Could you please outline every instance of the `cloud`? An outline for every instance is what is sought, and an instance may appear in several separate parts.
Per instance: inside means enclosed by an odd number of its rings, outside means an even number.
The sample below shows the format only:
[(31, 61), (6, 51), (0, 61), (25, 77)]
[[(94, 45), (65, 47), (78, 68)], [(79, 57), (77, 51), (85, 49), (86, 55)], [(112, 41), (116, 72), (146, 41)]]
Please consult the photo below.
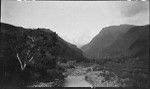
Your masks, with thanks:
[(120, 11), (121, 14), (126, 17), (131, 17), (136, 15), (145, 11), (148, 11), (149, 9), (149, 1), (145, 1), (143, 2), (139, 1), (135, 2), (136, 1), (132, 2), (128, 2), (120, 3), (117, 5), (117, 7)]

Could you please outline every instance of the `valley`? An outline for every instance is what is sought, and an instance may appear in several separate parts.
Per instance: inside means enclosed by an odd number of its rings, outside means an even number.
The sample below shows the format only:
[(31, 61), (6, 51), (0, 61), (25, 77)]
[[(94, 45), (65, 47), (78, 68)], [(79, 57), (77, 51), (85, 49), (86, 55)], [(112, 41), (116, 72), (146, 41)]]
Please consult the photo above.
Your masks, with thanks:
[(59, 37), (57, 33), (52, 31), (49, 29), (37, 28), (39, 29), (29, 29), (15, 26), (4, 23), (1, 23), (1, 28), (0, 35), (1, 41), (0, 48), (1, 46), (0, 57), (0, 71), (1, 69), (0, 77), (3, 79), (0, 81), (0, 85), (5, 88), (14, 87), (14, 88), (19, 87), (136, 87), (142, 87), (147, 88), (149, 85), (149, 33), (149, 25), (141, 26), (124, 25), (116, 26), (112, 26), (105, 28), (88, 44), (84, 46), (80, 49), (76, 46), (67, 42), (60, 37)]

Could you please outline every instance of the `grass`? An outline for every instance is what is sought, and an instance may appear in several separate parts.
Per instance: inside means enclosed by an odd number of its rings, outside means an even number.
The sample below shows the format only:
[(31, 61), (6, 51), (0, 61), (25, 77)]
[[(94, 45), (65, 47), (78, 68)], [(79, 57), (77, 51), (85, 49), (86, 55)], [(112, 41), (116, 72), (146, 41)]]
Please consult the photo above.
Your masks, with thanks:
[[(127, 57), (129, 58), (124, 58), (112, 59), (108, 59), (102, 62), (98, 62), (101, 64), (97, 69), (94, 70), (106, 70), (110, 72), (111, 73), (113, 73), (118, 76), (120, 84), (121, 83), (126, 83), (127, 86), (145, 87), (149, 87), (149, 71), (148, 69), (150, 68), (147, 68), (146, 64), (142, 64), (145, 59), (142, 59), (134, 57)], [(109, 80), (111, 76), (111, 74), (104, 74), (101, 76), (105, 76), (105, 80)], [(127, 81), (122, 81), (125, 80)]]

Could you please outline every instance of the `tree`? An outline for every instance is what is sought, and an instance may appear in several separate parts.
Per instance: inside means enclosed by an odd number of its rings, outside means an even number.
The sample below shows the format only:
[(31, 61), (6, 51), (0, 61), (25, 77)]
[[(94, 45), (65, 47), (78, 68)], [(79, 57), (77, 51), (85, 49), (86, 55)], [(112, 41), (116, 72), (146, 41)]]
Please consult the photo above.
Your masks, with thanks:
[[(14, 49), (16, 54), (16, 56), (20, 64), (20, 65), (22, 72), (26, 67), (26, 65), (32, 61), (34, 58), (35, 53), (36, 55), (40, 53), (42, 55), (44, 55), (46, 50), (52, 50), (49, 52), (56, 56), (55, 54), (57, 53), (53, 53), (52, 49), (53, 51), (54, 49), (56, 44), (57, 38), (57, 37), (56, 33), (50, 33), (52, 34), (46, 33), (43, 32), (45, 31), (41, 31), (35, 30), (36, 31), (32, 31), (27, 32), (22, 35), (14, 36), (10, 37), (9, 41), (11, 45), (12, 49)], [(30, 32), (31, 32), (31, 36), (30, 33)], [(47, 36), (50, 35), (49, 37)]]

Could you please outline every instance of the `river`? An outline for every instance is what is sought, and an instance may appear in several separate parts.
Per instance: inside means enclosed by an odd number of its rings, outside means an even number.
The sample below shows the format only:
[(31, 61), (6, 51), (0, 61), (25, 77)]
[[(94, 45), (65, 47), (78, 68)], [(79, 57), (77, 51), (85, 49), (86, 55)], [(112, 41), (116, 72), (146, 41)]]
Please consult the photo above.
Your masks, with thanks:
[(79, 75), (81, 76), (68, 76), (65, 80), (64, 88), (65, 87), (92, 87), (92, 85), (85, 80), (85, 76), (83, 75)]

